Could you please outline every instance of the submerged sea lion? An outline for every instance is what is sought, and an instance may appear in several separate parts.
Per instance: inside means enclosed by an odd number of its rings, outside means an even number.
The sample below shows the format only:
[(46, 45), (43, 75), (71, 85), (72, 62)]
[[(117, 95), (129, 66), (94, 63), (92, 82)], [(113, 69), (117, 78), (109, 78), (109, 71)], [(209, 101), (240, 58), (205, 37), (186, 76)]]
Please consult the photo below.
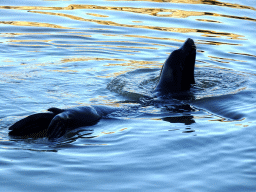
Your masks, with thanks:
[(106, 106), (85, 106), (81, 107), (77, 107), (69, 109), (49, 108), (47, 113), (39, 113), (31, 115), (25, 118), (20, 120), (8, 128), (10, 129), (9, 135), (15, 136), (36, 137), (43, 137), (47, 136), (50, 139), (57, 138), (63, 136), (67, 130), (74, 129), (79, 127), (93, 125), (97, 123), (100, 119), (110, 113), (115, 111), (119, 109), (119, 108), (110, 107)]
[[(45, 113), (39, 113), (31, 115), (19, 121), (12, 125), (9, 129), (10, 130), (9, 135), (17, 136), (38, 137), (42, 137), (47, 136), (49, 139), (58, 138), (64, 135), (66, 131), (70, 129), (74, 129), (79, 127), (92, 125), (97, 123), (100, 119), (108, 114), (118, 110), (118, 108), (109, 107), (103, 106), (85, 106), (83, 107), (79, 107), (68, 109), (51, 108)], [(165, 62), (162, 68), (159, 82), (154, 91), (158, 94), (163, 94), (175, 92), (186, 91), (190, 89), (191, 84), (195, 84), (194, 75), (194, 70), (196, 54), (196, 48), (193, 40), (189, 38), (185, 42), (182, 47), (172, 52)]]

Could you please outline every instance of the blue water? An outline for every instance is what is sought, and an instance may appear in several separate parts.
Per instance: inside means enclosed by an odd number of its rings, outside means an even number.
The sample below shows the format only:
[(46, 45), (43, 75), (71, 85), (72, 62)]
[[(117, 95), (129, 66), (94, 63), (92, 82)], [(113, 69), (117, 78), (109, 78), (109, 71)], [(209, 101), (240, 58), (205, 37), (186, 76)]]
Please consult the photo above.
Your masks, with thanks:
[[(141, 1), (109, 0), (81, 1), (77, 0), (59, 1), (28, 0), (24, 1), (10, 0), (12, 1), (0, 1), (0, 156), (0, 191), (147, 191), (215, 191), (256, 191), (256, 125), (255, 118), (256, 110), (255, 83), (256, 68), (255, 39), (256, 25), (255, 2), (250, 0), (213, 1), (173, 1), (145, 0)], [(13, 138), (8, 136), (8, 127), (25, 116), (54, 107), (66, 108), (84, 105), (106, 105), (124, 108), (120, 112), (101, 120), (98, 124), (69, 132), (59, 142), (51, 142), (44, 138)], [(179, 98), (169, 99), (158, 98), (148, 101), (147, 99), (156, 83), (162, 64), (171, 52), (181, 46), (188, 37), (194, 39), (197, 47), (197, 53), (195, 74), (197, 85), (190, 91), (193, 97), (184, 99)]]

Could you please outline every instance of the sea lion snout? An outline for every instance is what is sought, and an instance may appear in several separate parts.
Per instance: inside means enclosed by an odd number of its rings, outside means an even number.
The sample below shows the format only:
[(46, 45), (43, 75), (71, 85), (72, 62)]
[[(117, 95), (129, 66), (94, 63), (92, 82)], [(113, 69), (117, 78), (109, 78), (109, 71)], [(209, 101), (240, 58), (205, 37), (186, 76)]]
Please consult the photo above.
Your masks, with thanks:
[(189, 38), (184, 42), (184, 43), (180, 49), (183, 50), (184, 53), (187, 54), (188, 54), (192, 51), (196, 50), (196, 46), (193, 39)]

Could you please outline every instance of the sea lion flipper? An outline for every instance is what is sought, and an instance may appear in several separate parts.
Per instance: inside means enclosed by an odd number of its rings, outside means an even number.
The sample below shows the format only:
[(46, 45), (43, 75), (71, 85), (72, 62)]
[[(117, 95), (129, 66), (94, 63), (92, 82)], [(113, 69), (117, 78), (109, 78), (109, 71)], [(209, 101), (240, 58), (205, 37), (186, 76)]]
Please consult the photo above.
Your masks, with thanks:
[(42, 131), (48, 127), (52, 119), (54, 118), (55, 114), (53, 113), (38, 113), (26, 117), (26, 118), (20, 120), (8, 128), (12, 131), (9, 132), (9, 135), (16, 136), (24, 136), (28, 135)]
[(48, 111), (52, 112), (56, 115), (65, 111), (65, 110), (54, 107), (50, 108), (46, 111)]
[(95, 107), (89, 106), (85, 106), (83, 107), (79, 107), (66, 110), (65, 110), (54, 117), (51, 122), (48, 128), (47, 132), (47, 136), (49, 139), (58, 138), (62, 136), (69, 130), (84, 126), (88, 126), (96, 124), (106, 112), (107, 108)]
[(47, 137), (51, 140), (55, 138), (58, 138), (64, 135), (65, 134), (67, 129), (67, 125), (66, 120), (61, 117), (61, 116), (58, 115), (54, 117), (49, 126), (47, 130)]

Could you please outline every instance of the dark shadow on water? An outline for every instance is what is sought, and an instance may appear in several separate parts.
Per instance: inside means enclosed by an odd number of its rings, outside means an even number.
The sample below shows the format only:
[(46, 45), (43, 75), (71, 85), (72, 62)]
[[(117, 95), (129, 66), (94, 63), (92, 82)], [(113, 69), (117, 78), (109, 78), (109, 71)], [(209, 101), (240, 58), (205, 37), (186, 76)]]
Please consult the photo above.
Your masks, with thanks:
[(170, 117), (165, 117), (161, 119), (164, 121), (166, 121), (172, 123), (184, 123), (186, 125), (190, 125), (196, 122), (195, 121), (193, 118), (194, 118), (194, 117), (190, 115), (186, 116), (182, 116)]

